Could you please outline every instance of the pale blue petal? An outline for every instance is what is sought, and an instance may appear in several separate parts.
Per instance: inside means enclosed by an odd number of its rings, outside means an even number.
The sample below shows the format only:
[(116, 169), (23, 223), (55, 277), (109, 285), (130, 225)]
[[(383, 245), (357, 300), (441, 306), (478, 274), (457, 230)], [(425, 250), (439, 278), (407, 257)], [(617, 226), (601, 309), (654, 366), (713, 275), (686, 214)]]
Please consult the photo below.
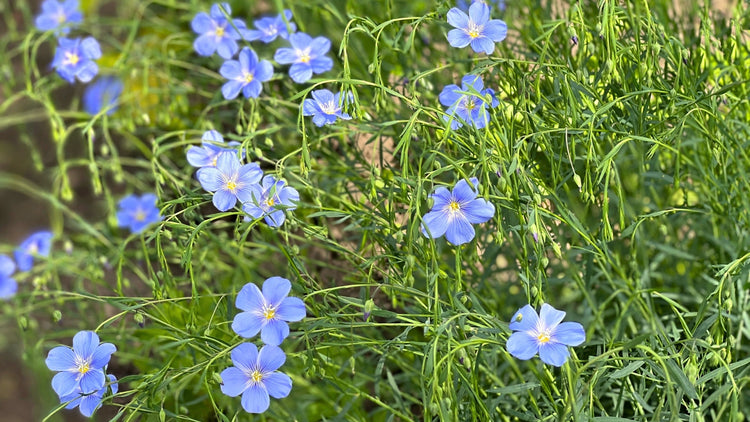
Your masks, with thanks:
[(483, 2), (477, 1), (470, 6), (468, 15), (470, 20), (477, 24), (482, 25), (486, 24), (489, 20), (490, 16), (490, 10), (487, 4)]
[(14, 272), (16, 267), (15, 263), (9, 256), (5, 255), (0, 255), (0, 276), (10, 276)]
[(99, 43), (92, 37), (87, 37), (82, 40), (80, 45), (80, 49), (83, 57), (90, 59), (99, 59), (102, 55), (101, 49)]
[(471, 224), (461, 215), (456, 215), (449, 223), (445, 235), (447, 240), (454, 245), (459, 245), (470, 242), (475, 236), (475, 231)]
[(206, 141), (218, 143), (224, 143), (224, 139), (222, 135), (218, 131), (214, 130), (206, 130), (202, 136), (202, 141)]
[(223, 185), (223, 180), (221, 172), (217, 168), (213, 167), (204, 167), (199, 169), (196, 176), (203, 189), (209, 192), (213, 192), (219, 190)]
[(556, 327), (552, 332), (550, 336), (550, 341), (558, 342), (568, 346), (577, 346), (585, 341), (585, 331), (582, 325), (576, 322), (563, 322)]
[(267, 81), (271, 79), (273, 75), (273, 65), (269, 61), (265, 60), (261, 60), (257, 65), (255, 69), (255, 80), (260, 81), (258, 82), (263, 82)]
[(274, 55), (274, 59), (277, 63), (282, 64), (289, 64), (294, 62), (297, 60), (297, 56), (295, 50), (291, 48), (279, 48)]
[(212, 165), (212, 158), (208, 156), (205, 149), (197, 146), (193, 146), (188, 149), (186, 156), (187, 160), (192, 166), (197, 167), (203, 167)]
[(265, 344), (277, 346), (289, 335), (289, 328), (287, 323), (283, 321), (275, 319), (270, 319), (267, 323), (261, 330), (261, 339)]
[(484, 27), (483, 35), (485, 36), (494, 42), (499, 42), (505, 39), (507, 35), (507, 24), (501, 20), (490, 20)]
[(99, 344), (100, 340), (97, 334), (92, 331), (80, 331), (73, 337), (73, 351), (79, 356), (86, 358), (91, 357)]
[(270, 405), (270, 399), (268, 393), (264, 387), (256, 384), (248, 388), (242, 395), (241, 403), (244, 410), (250, 413), (262, 413), (266, 411)]
[(233, 60), (226, 60), (222, 65), (219, 70), (219, 72), (224, 78), (232, 80), (239, 78), (242, 74), (242, 67), (239, 61)]
[(495, 43), (490, 39), (484, 36), (479, 36), (481, 37), (476, 38), (471, 41), (471, 46), (473, 50), (478, 53), (484, 52), (488, 55), (493, 53), (495, 48)]
[[(473, 183), (470, 185), (465, 179), (461, 179), (461, 180), (457, 182), (453, 190), (452, 195), (455, 200), (463, 205), (463, 204), (474, 200), (477, 196), (477, 189), (475, 184)], [(472, 178), (472, 182), (476, 181), (476, 178)]]
[(444, 235), (448, 228), (448, 219), (445, 213), (438, 211), (431, 211), (423, 216), (423, 222), (422, 233), (427, 237), (438, 238)]
[(277, 399), (280, 399), (288, 396), (292, 387), (292, 380), (288, 375), (278, 372), (274, 372), (264, 378), (263, 382), (270, 396)]
[(96, 349), (93, 354), (91, 363), (91, 367), (96, 368), (102, 368), (107, 365), (109, 361), (111, 356), (117, 349), (113, 344), (109, 343), (101, 343)]
[(464, 28), (468, 27), (469, 19), (468, 15), (459, 9), (457, 8), (451, 8), (447, 14), (447, 20), (450, 25), (456, 28)]
[(320, 104), (323, 103), (331, 102), (335, 101), (335, 97), (333, 93), (329, 90), (325, 89), (319, 89), (321, 90), (316, 90), (311, 93), (314, 100)]
[(495, 208), (493, 204), (484, 199), (478, 198), (464, 205), (462, 205), (461, 210), (468, 221), (472, 224), (484, 223), (493, 217), (495, 213)]
[(280, 304), (276, 311), (276, 317), (282, 320), (292, 322), (302, 320), (306, 315), (306, 308), (304, 302), (300, 298), (294, 297), (286, 297)]
[(233, 349), (231, 353), (231, 357), (233, 364), (241, 370), (246, 372), (250, 371), (257, 363), (259, 353), (257, 347), (251, 343), (242, 343)]
[(471, 43), (473, 39), (464, 31), (460, 29), (451, 29), (447, 35), (447, 39), (452, 47), (459, 48), (463, 48), (467, 46)]
[(231, 80), (227, 82), (222, 86), (222, 93), (225, 99), (229, 100), (233, 99), (237, 97), (241, 91), (244, 83), (236, 80)]
[(82, 397), (80, 402), (79, 409), (82, 415), (86, 417), (91, 417), (96, 410), (101, 406), (102, 402), (102, 397), (96, 394), (86, 396)]
[(325, 55), (324, 57), (320, 57), (313, 59), (310, 63), (312, 70), (315, 74), (325, 73), (333, 68), (333, 60)]
[(251, 82), (245, 85), (242, 91), (245, 98), (257, 98), (260, 94), (262, 90), (262, 84), (256, 79)]
[(317, 114), (321, 112), (316, 102), (312, 99), (307, 98), (303, 102), (303, 106), (302, 108), (303, 116), (309, 116)]
[(251, 338), (258, 334), (262, 328), (266, 323), (266, 319), (261, 315), (255, 312), (241, 312), (236, 315), (232, 324), (232, 330), (240, 336), (244, 338)]
[(558, 367), (562, 366), (570, 355), (568, 347), (560, 343), (548, 342), (540, 345), (539, 348), (539, 354), (540, 358), (544, 363)]
[(234, 207), (237, 201), (237, 197), (233, 193), (228, 190), (222, 189), (218, 189), (214, 194), (212, 201), (214, 205), (218, 210), (223, 212), (228, 210)]
[(524, 331), (520, 331), (512, 334), (506, 342), (506, 348), (510, 354), (519, 359), (523, 360), (527, 360), (533, 357), (538, 352), (539, 348), (537, 339)]
[(449, 205), (452, 198), (450, 191), (445, 187), (440, 186), (436, 189), (434, 193), (429, 196), (433, 201), (433, 210), (442, 210)]
[(236, 397), (244, 392), (248, 384), (248, 377), (239, 369), (235, 367), (230, 367), (222, 371), (220, 375), (222, 380), (221, 391), (226, 395), (230, 397)]
[(286, 355), (279, 347), (271, 345), (265, 345), (260, 350), (258, 357), (258, 362), (261, 372), (271, 372), (275, 371), (283, 365), (286, 360)]
[(547, 303), (543, 303), (539, 314), (540, 318), (542, 324), (545, 329), (553, 329), (565, 318), (566, 312), (557, 310), (553, 307)]
[(539, 320), (538, 316), (534, 308), (527, 304), (516, 312), (512, 318), (509, 327), (511, 330), (518, 331), (530, 331), (535, 329)]
[(459, 89), (458, 85), (452, 84), (444, 87), (439, 96), (439, 100), (442, 105), (447, 106), (451, 106), (455, 104), (461, 99), (464, 95), (457, 92)]
[(74, 371), (77, 366), (75, 362), (75, 354), (71, 349), (65, 346), (59, 346), (50, 350), (46, 359), (45, 362), (48, 368), (53, 371)]
[(101, 389), (105, 384), (106, 379), (104, 373), (101, 369), (93, 369), (93, 368), (81, 376), (79, 383), (82, 394), (87, 394), (95, 392)]
[(265, 303), (263, 295), (258, 287), (252, 283), (247, 283), (242, 288), (238, 294), (235, 303), (236, 307), (244, 311), (260, 311), (263, 307)]
[(272, 306), (277, 307), (281, 302), (287, 296), (291, 289), (291, 282), (287, 279), (275, 276), (269, 278), (263, 283), (262, 292), (266, 302)]
[(77, 372), (60, 372), (54, 376), (51, 382), (52, 389), (60, 396), (68, 395), (74, 392), (78, 387)]
[(303, 83), (311, 79), (313, 73), (312, 68), (309, 64), (303, 63), (293, 63), (289, 70), (289, 74), (292, 80), (297, 83)]
[(90, 81), (97, 75), (98, 71), (98, 65), (92, 61), (88, 61), (79, 68), (76, 73), (77, 78), (82, 82), (86, 83)]
[(213, 28), (213, 20), (204, 12), (199, 12), (194, 18), (191, 23), (191, 27), (194, 32), (201, 34), (211, 31)]
[(209, 56), (213, 55), (216, 50), (217, 46), (212, 35), (205, 34), (198, 37), (193, 43), (194, 49), (199, 55), (204, 56)]
[(11, 298), (17, 293), (18, 286), (17, 282), (12, 278), (5, 276), (0, 276), (0, 299), (6, 300)]
[(277, 227), (282, 226), (286, 219), (286, 216), (282, 210), (277, 209), (269, 212), (265, 217), (264, 220), (270, 227)]

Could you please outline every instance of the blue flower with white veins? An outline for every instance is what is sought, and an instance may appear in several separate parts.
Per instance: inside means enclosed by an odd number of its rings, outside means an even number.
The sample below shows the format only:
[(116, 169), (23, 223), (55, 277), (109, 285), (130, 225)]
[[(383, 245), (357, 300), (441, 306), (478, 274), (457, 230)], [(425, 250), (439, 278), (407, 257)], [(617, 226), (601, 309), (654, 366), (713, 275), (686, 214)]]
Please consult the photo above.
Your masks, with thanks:
[(496, 107), (500, 104), (493, 90), (488, 88), (484, 90), (483, 81), (478, 75), (467, 75), (462, 78), (462, 87), (453, 84), (446, 86), (439, 95), (439, 101), (445, 106), (449, 106), (443, 119), (446, 121), (450, 121), (451, 129), (455, 130), (463, 126), (463, 123), (468, 123), (478, 129), (484, 128), (489, 122), (489, 113), (487, 109), (488, 98), (491, 107)]
[(65, 35), (69, 33), (72, 25), (81, 23), (83, 19), (83, 15), (79, 9), (79, 0), (66, 0), (62, 2), (55, 0), (46, 0), (41, 4), (42, 11), (35, 19), (35, 24), (38, 29), (45, 31), (54, 30), (57, 35)]
[(301, 83), (308, 81), (313, 75), (325, 72), (331, 70), (333, 66), (333, 60), (325, 55), (331, 49), (331, 43), (329, 39), (321, 36), (313, 38), (304, 33), (299, 32), (289, 35), (289, 41), (292, 48), (279, 48), (274, 55), (274, 60), (280, 64), (292, 64), (289, 70), (289, 74), (294, 82)]
[(422, 232), (426, 237), (437, 238), (445, 235), (447, 240), (454, 245), (460, 245), (471, 241), (475, 236), (475, 231), (472, 225), (486, 222), (494, 216), (495, 210), (494, 205), (482, 198), (477, 198), (478, 178), (471, 178), (471, 185), (462, 179), (455, 186), (452, 192), (444, 187), (440, 187), (430, 196), (434, 201), (432, 210), (423, 216)]
[[(210, 10), (210, 15), (200, 11), (194, 18), (191, 23), (191, 27), (195, 33), (200, 34), (194, 42), (194, 48), (197, 53), (202, 56), (210, 56), (217, 52), (223, 59), (229, 59), (233, 57), (240, 48), (236, 40), (247, 39), (248, 32), (245, 22), (240, 19), (232, 19), (231, 23), (226, 17), (231, 14), (231, 9), (228, 3), (217, 3), (212, 6)], [(222, 10), (226, 11), (226, 16)]]
[(201, 185), (206, 191), (213, 192), (213, 203), (218, 210), (226, 211), (235, 206), (237, 201), (246, 202), (252, 200), (252, 187), (261, 180), (263, 173), (258, 163), (241, 164), (235, 152), (223, 152), (218, 157), (216, 167), (203, 167), (198, 170), (197, 177)]
[(506, 23), (498, 19), (490, 20), (490, 10), (487, 4), (479, 1), (470, 4), (468, 15), (458, 8), (454, 8), (450, 9), (447, 15), (448, 23), (456, 29), (450, 30), (447, 36), (450, 45), (457, 48), (463, 48), (470, 45), (474, 51), (478, 53), (483, 52), (487, 54), (493, 54), (495, 47), (495, 43), (504, 40), (507, 34), (507, 27)]
[(558, 367), (563, 365), (570, 355), (568, 346), (577, 346), (585, 341), (585, 332), (582, 325), (576, 322), (567, 322), (561, 323), (566, 314), (545, 303), (543, 303), (539, 315), (529, 304), (517, 311), (508, 327), (515, 332), (510, 336), (506, 344), (507, 351), (515, 357), (522, 360), (529, 360), (538, 353), (541, 360), (545, 363)]
[(237, 346), (231, 353), (231, 358), (234, 365), (224, 370), (220, 375), (222, 380), (221, 391), (231, 397), (242, 396), (241, 403), (244, 410), (250, 413), (264, 413), (270, 405), (270, 396), (279, 399), (289, 396), (292, 386), (292, 379), (287, 375), (276, 370), (285, 363), (286, 356), (280, 348), (272, 345), (266, 345), (259, 351), (253, 343), (244, 343)]
[(222, 87), (222, 93), (225, 99), (234, 99), (241, 91), (246, 98), (257, 98), (262, 90), (262, 82), (270, 80), (273, 75), (273, 66), (268, 60), (259, 60), (257, 54), (248, 47), (244, 47), (239, 54), (239, 60), (228, 60), (224, 62), (219, 71), (222, 76), (229, 80)]
[[(251, 41), (259, 40), (265, 43), (269, 43), (273, 41), (279, 36), (284, 39), (288, 38), (290, 32), (292, 33), (296, 31), (296, 26), (293, 22), (291, 24), (292, 12), (286, 8), (283, 12), (283, 17), (281, 13), (275, 17), (265, 17), (258, 20), (254, 21), (255, 27), (258, 29), (252, 30), (248, 30), (248, 40)], [(289, 22), (288, 27), (286, 22)]]
[[(196, 146), (191, 146), (188, 150), (186, 156), (189, 163), (195, 167), (216, 167), (218, 157), (221, 153), (226, 152), (234, 153), (237, 150), (233, 148), (226, 148), (214, 144), (222, 144), (231, 147), (239, 146), (240, 142), (232, 141), (225, 143), (223, 136), (217, 130), (207, 130), (202, 137), (202, 144), (200, 147)], [(244, 150), (241, 155), (244, 157)]]
[(52, 66), (62, 78), (71, 83), (74, 83), (76, 78), (85, 83), (91, 81), (98, 72), (98, 66), (93, 60), (99, 59), (102, 55), (99, 43), (93, 37), (70, 39), (62, 37), (58, 39), (58, 46), (53, 59)]

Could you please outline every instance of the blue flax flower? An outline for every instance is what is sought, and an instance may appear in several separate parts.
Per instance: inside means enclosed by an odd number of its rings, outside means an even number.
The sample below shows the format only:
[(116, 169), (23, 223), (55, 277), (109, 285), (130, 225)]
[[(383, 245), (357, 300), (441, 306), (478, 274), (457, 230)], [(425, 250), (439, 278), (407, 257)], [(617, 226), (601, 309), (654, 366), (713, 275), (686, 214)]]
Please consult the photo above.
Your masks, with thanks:
[(92, 331), (80, 331), (73, 337), (73, 349), (66, 346), (54, 347), (49, 353), (45, 362), (48, 368), (53, 371), (60, 371), (52, 378), (52, 387), (59, 397), (65, 397), (79, 391), (83, 394), (89, 394), (99, 391), (105, 384), (105, 375), (104, 368), (109, 362), (111, 355), (116, 351), (116, 347), (110, 343), (101, 343), (97, 334)]
[(101, 51), (99, 43), (92, 37), (88, 37), (83, 39), (79, 38), (74, 39), (62, 38), (58, 38), (58, 46), (53, 59), (52, 66), (62, 78), (71, 83), (74, 83), (76, 78), (85, 83), (91, 81), (98, 72), (98, 66), (93, 60), (97, 59), (101, 57)]
[[(505, 0), (471, 0), (471, 3), (481, 2), (486, 4), (490, 7), (496, 6), (500, 11), (504, 11), (506, 8), (506, 4)], [(456, 5), (462, 10), (469, 10), (469, 3), (465, 0), (457, 0)]]
[(15, 262), (11, 258), (6, 255), (0, 255), (0, 299), (8, 299), (14, 296), (17, 290), (17, 282), (11, 276), (14, 272), (16, 268)]
[(450, 9), (447, 15), (448, 23), (455, 28), (449, 31), (447, 37), (451, 46), (458, 48), (463, 48), (470, 45), (474, 51), (478, 53), (483, 52), (487, 54), (493, 54), (495, 47), (495, 42), (499, 42), (506, 38), (507, 32), (507, 26), (505, 22), (495, 19), (490, 21), (490, 10), (486, 3), (480, 2), (475, 2), (470, 5), (468, 15), (458, 8), (454, 8)]
[(292, 48), (279, 48), (274, 55), (274, 60), (281, 64), (292, 64), (289, 71), (291, 79), (299, 84), (307, 81), (311, 78), (313, 74), (318, 74), (331, 70), (333, 66), (333, 60), (325, 55), (330, 49), (332, 43), (327, 38), (320, 36), (313, 39), (309, 35), (300, 32), (289, 35), (289, 40)]
[(120, 200), (118, 204), (119, 208), (116, 215), (118, 227), (128, 227), (133, 234), (139, 234), (151, 224), (161, 221), (163, 218), (160, 214), (159, 209), (156, 205), (158, 199), (155, 194), (148, 193), (141, 196), (132, 194)]
[[(69, 403), (64, 407), (67, 409), (72, 409), (79, 406), (79, 411), (86, 417), (91, 417), (94, 412), (101, 406), (104, 394), (106, 393), (107, 387), (106, 385), (92, 394), (84, 395), (78, 387), (73, 393), (59, 397), (61, 403)], [(118, 391), (118, 384), (115, 375), (107, 375), (109, 382), (109, 386), (115, 395)]]
[(42, 3), (42, 12), (35, 18), (35, 24), (37, 28), (44, 31), (55, 30), (56, 35), (69, 34), (72, 24), (77, 24), (82, 22), (83, 17), (82, 13), (78, 10), (79, 0), (66, 0), (62, 2), (55, 0), (47, 0)]
[(326, 89), (312, 91), (312, 99), (305, 99), (303, 103), (303, 116), (313, 116), (313, 122), (316, 126), (321, 127), (325, 125), (333, 124), (339, 118), (346, 120), (352, 119), (349, 114), (342, 112), (342, 106), (340, 93), (333, 94), (332, 92)]
[[(276, 180), (273, 176), (269, 175), (263, 178), (261, 185), (256, 185), (252, 187), (252, 200), (243, 204), (243, 210), (255, 219), (264, 217), (266, 223), (272, 227), (278, 227), (282, 225), (286, 219), (285, 210), (293, 211), (296, 207), (296, 204), (299, 200), (299, 194), (297, 190), (285, 184), (283, 180)], [(245, 219), (250, 220), (247, 216)]]
[(472, 224), (484, 223), (494, 216), (495, 210), (494, 206), (485, 199), (477, 198), (478, 178), (471, 178), (472, 187), (463, 179), (456, 184), (452, 192), (444, 187), (440, 187), (430, 196), (434, 202), (432, 210), (423, 216), (422, 233), (427, 237), (436, 238), (445, 235), (447, 240), (454, 245), (460, 245), (471, 241), (475, 236), (475, 231)]
[(239, 48), (237, 40), (247, 37), (247, 28), (245, 23), (240, 19), (234, 19), (230, 22), (220, 8), (225, 10), (227, 15), (231, 15), (231, 9), (228, 3), (213, 4), (210, 10), (210, 15), (200, 11), (191, 22), (191, 26), (194, 32), (201, 35), (194, 41), (194, 48), (197, 53), (202, 56), (210, 56), (217, 52), (223, 59), (229, 59), (235, 55)]
[(286, 357), (284, 353), (278, 346), (266, 345), (259, 352), (256, 346), (250, 343), (243, 343), (231, 351), (231, 358), (234, 366), (226, 369), (221, 373), (222, 382), (221, 389), (223, 393), (231, 397), (242, 395), (241, 402), (243, 409), (250, 413), (262, 413), (267, 410), (270, 404), (269, 396), (279, 399), (289, 396), (292, 386), (292, 379), (287, 375), (276, 370), (284, 364)]
[(19, 247), (15, 250), (14, 254), (17, 266), (20, 271), (29, 271), (33, 266), (33, 261), (35, 256), (40, 256), (45, 257), (49, 255), (51, 247), (53, 235), (50, 231), (40, 231), (34, 233), (22, 242)]
[(243, 286), (236, 299), (236, 307), (244, 311), (236, 315), (233, 321), (232, 328), (237, 334), (245, 338), (250, 338), (254, 336), (260, 331), (262, 341), (266, 344), (277, 346), (289, 335), (289, 328), (287, 322), (298, 321), (305, 317), (306, 309), (303, 301), (295, 297), (287, 297), (291, 287), (290, 281), (281, 277), (271, 277), (264, 281), (261, 291), (254, 283), (249, 283)]
[(529, 304), (517, 311), (508, 327), (515, 332), (511, 335), (506, 344), (507, 351), (515, 357), (522, 360), (528, 360), (538, 353), (540, 358), (543, 362), (557, 367), (562, 366), (570, 355), (567, 346), (577, 346), (585, 341), (585, 332), (581, 324), (576, 322), (570, 322), (560, 323), (567, 313), (557, 310), (548, 304), (544, 303), (538, 316), (535, 310)]
[(257, 163), (253, 163), (242, 165), (234, 152), (224, 152), (219, 155), (216, 167), (201, 167), (197, 173), (197, 178), (203, 188), (209, 192), (214, 192), (213, 203), (218, 210), (226, 211), (235, 206), (237, 201), (246, 202), (252, 200), (252, 186), (258, 183), (262, 177), (262, 171)]
[(222, 93), (225, 99), (234, 99), (241, 91), (246, 98), (257, 98), (262, 90), (262, 82), (270, 80), (273, 74), (273, 66), (268, 60), (259, 60), (257, 54), (248, 47), (244, 47), (239, 54), (239, 60), (228, 60), (224, 62), (220, 69), (220, 74), (228, 80), (222, 87)]
[[(195, 167), (216, 167), (218, 157), (222, 152), (236, 153), (235, 149), (218, 146), (213, 144), (224, 144), (228, 146), (233, 147), (240, 145), (240, 143), (235, 141), (231, 141), (225, 144), (223, 136), (216, 130), (208, 130), (202, 135), (202, 147), (192, 146), (187, 150), (187, 159), (190, 164)], [(244, 157), (244, 150), (241, 155)]]
[[(292, 33), (296, 31), (296, 26), (293, 22), (291, 24), (292, 12), (286, 8), (283, 12), (283, 16), (280, 14), (275, 17), (265, 17), (255, 21), (254, 22), (256, 30), (248, 30), (248, 40), (251, 41), (259, 40), (265, 43), (269, 43), (273, 41), (279, 36), (284, 39), (288, 38), (290, 32)], [(289, 28), (287, 28), (287, 22), (290, 22), (289, 24)]]
[(93, 116), (106, 109), (106, 114), (110, 115), (117, 110), (117, 102), (123, 90), (123, 83), (119, 78), (112, 76), (108, 76), (100, 78), (86, 88), (83, 98), (83, 106), (85, 111)]
[(482, 79), (476, 75), (467, 75), (462, 78), (462, 85), (460, 88), (454, 84), (444, 87), (439, 96), (440, 103), (448, 107), (444, 120), (450, 121), (451, 129), (455, 130), (463, 126), (463, 123), (468, 123), (478, 129), (485, 128), (489, 121), (489, 113), (487, 110), (487, 97), (489, 97), (491, 107), (497, 107), (499, 103), (493, 90), (488, 88), (484, 90)]

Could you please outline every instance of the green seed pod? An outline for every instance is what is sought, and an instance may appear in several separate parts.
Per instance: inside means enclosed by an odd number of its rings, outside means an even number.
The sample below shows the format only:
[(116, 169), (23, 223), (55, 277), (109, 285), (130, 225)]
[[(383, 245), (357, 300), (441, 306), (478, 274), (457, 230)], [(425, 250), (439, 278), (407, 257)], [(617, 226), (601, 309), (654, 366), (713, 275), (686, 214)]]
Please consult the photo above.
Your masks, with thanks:
[(60, 310), (54, 310), (52, 316), (53, 320), (55, 323), (59, 322), (62, 318), (62, 314)]

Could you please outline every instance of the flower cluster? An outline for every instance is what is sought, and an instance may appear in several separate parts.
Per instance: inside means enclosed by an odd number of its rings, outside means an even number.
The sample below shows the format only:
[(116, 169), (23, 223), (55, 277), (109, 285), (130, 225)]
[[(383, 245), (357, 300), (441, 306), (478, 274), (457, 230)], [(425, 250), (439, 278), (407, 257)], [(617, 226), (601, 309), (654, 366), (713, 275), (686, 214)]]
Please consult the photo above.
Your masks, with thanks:
[(48, 368), (53, 371), (58, 372), (52, 379), (53, 390), (57, 393), (61, 403), (67, 403), (66, 408), (71, 409), (78, 406), (81, 413), (89, 418), (100, 405), (109, 385), (114, 395), (118, 389), (115, 376), (106, 374), (106, 369), (112, 354), (116, 351), (116, 347), (110, 343), (101, 343), (97, 334), (91, 331), (80, 331), (73, 337), (73, 347), (61, 346), (51, 349), (45, 361)]
[(30, 271), (33, 267), (35, 258), (40, 257), (47, 257), (51, 249), (53, 234), (48, 231), (39, 231), (32, 234), (23, 241), (15, 250), (13, 258), (6, 255), (0, 255), (0, 299), (7, 300), (11, 299), (16, 293), (18, 289), (18, 282), (12, 277), (16, 270), (24, 272)]
[(262, 413), (270, 406), (269, 397), (280, 398), (286, 397), (291, 390), (292, 380), (285, 374), (276, 371), (285, 361), (286, 357), (283, 351), (278, 347), (290, 332), (287, 322), (299, 321), (305, 317), (306, 309), (303, 301), (295, 297), (287, 297), (292, 285), (289, 280), (279, 277), (272, 277), (264, 281), (262, 291), (253, 283), (245, 284), (236, 297), (236, 307), (243, 311), (236, 315), (231, 328), (242, 338), (252, 338), (260, 332), (264, 344), (259, 353), (256, 346), (251, 343), (242, 343), (232, 351), (231, 357), (234, 366), (226, 369), (221, 373), (222, 383), (221, 391), (231, 397), (242, 395), (241, 405), (246, 411), (252, 413)]
[[(231, 9), (228, 3), (220, 3), (212, 6), (209, 14), (200, 11), (193, 19), (191, 25), (193, 31), (199, 35), (194, 42), (194, 49), (200, 56), (212, 56), (215, 52), (225, 60), (218, 72), (228, 81), (222, 86), (222, 95), (229, 100), (236, 98), (241, 92), (245, 98), (258, 98), (262, 91), (262, 83), (269, 81), (273, 76), (273, 65), (268, 60), (260, 59), (254, 50), (248, 47), (239, 48), (238, 41), (271, 43), (278, 37), (289, 41), (292, 48), (278, 48), (273, 59), (280, 64), (291, 64), (290, 75), (294, 82), (303, 83), (309, 80), (313, 75), (332, 70), (333, 60), (325, 55), (330, 49), (331, 41), (324, 37), (313, 38), (303, 33), (296, 33), (296, 25), (291, 22), (292, 14), (289, 9), (274, 17), (265, 17), (254, 21), (255, 29), (249, 29), (242, 19), (230, 19)], [(238, 60), (232, 59), (239, 50)]]
[[(91, 37), (69, 39), (65, 37), (74, 28), (83, 21), (83, 14), (79, 11), (79, 0), (46, 0), (41, 4), (42, 10), (35, 20), (36, 28), (43, 31), (52, 31), (57, 37), (57, 48), (51, 65), (61, 78), (72, 84), (77, 80), (83, 83), (87, 83), (94, 79), (99, 72), (99, 68), (96, 62), (102, 55), (101, 47), (97, 40)], [(123, 89), (123, 83), (113, 75), (102, 78), (87, 88), (83, 97), (84, 110), (91, 115), (96, 115), (103, 111), (108, 115), (113, 113), (116, 109), (119, 96)]]
[(280, 227), (286, 219), (285, 211), (293, 211), (299, 199), (299, 193), (284, 182), (269, 175), (265, 176), (258, 163), (243, 164), (244, 152), (238, 153), (234, 148), (226, 148), (218, 145), (237, 146), (237, 142), (224, 143), (223, 135), (215, 131), (204, 132), (202, 147), (192, 146), (187, 153), (188, 162), (195, 167), (199, 167), (196, 176), (203, 189), (213, 194), (212, 201), (215, 207), (222, 212), (230, 210), (239, 202), (248, 215), (244, 220), (263, 218), (270, 227)]

